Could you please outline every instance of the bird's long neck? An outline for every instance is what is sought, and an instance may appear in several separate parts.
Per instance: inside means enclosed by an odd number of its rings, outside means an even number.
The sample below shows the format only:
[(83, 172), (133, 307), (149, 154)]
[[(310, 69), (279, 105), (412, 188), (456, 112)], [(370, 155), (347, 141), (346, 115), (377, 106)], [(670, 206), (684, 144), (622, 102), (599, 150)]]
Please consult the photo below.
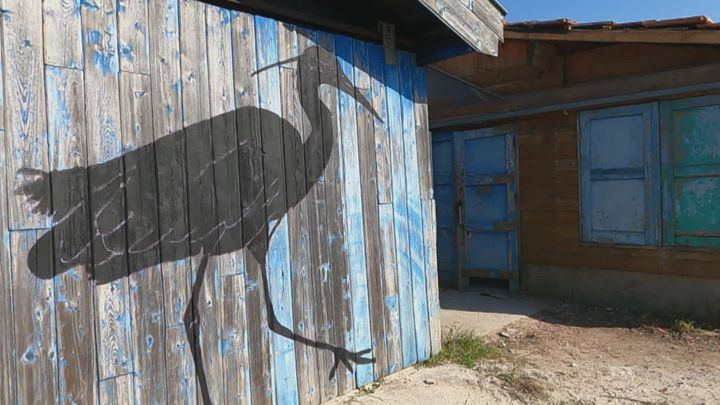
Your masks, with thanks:
[[(314, 104), (315, 108), (307, 108), (308, 103), (303, 102), (303, 107), (310, 122), (309, 134), (303, 143), (303, 147), (305, 151), (307, 174), (306, 180), (308, 189), (320, 179), (323, 175), (324, 170), (327, 166), (336, 144), (337, 126), (334, 122), (335, 117), (330, 109), (323, 101), (320, 95), (322, 90), (319, 87), (315, 93), (313, 100), (305, 100)], [(313, 159), (320, 160), (322, 164), (317, 164)], [(314, 110), (316, 117), (312, 116)]]

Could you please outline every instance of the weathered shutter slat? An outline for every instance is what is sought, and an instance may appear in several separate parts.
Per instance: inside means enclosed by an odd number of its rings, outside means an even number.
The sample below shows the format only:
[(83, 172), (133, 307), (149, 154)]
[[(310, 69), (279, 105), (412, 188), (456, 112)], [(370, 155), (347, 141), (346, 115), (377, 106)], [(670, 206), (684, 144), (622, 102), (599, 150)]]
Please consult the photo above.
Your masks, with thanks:
[(720, 97), (716, 96), (705, 97), (661, 103), (662, 159), (664, 225), (663, 240), (667, 245), (681, 245), (699, 247), (720, 247), (720, 216), (717, 211), (720, 206)]
[(581, 196), (583, 237), (584, 241), (642, 245), (656, 245), (659, 241), (659, 155), (656, 104), (646, 104), (580, 113), (581, 141)]

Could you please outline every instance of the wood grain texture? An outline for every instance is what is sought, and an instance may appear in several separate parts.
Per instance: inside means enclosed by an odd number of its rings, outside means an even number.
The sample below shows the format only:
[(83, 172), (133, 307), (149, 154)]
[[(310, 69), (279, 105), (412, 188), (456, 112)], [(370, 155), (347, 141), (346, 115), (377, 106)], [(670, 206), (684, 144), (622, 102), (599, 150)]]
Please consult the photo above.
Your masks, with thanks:
[(43, 231), (31, 230), (11, 232), (10, 242), (13, 255), (12, 272), (12, 281), (15, 324), (13, 328), (15, 333), (14, 340), (17, 346), (16, 362), (17, 396), (18, 403), (35, 403), (40, 404), (57, 402), (57, 378), (58, 368), (56, 347), (55, 308), (53, 281), (36, 278), (30, 269), (38, 268), (49, 269), (52, 273), (52, 246), (49, 239), (45, 238), (46, 243), (41, 246), (35, 246)]
[(135, 403), (132, 390), (132, 375), (123, 375), (116, 377), (101, 381), (99, 387), (99, 403), (105, 405), (131, 405)]
[(375, 117), (373, 123), (373, 131), (375, 139), (375, 149), (378, 196), (378, 203), (383, 204), (392, 203), (392, 185), (391, 152), (390, 143), (388, 135), (386, 92), (384, 78), (384, 71), (385, 59), (383, 48), (378, 45), (373, 44), (369, 44), (369, 73), (371, 77), (371, 86), (372, 102), (373, 108), (380, 118)]
[[(360, 165), (358, 139), (357, 110), (354, 94), (348, 94), (348, 90), (340, 88), (339, 98), (340, 135), (342, 139), (342, 157), (344, 177), (346, 241), (351, 286), (353, 343), (350, 347), (357, 352), (372, 348), (368, 292), (367, 267), (365, 252), (365, 235), (363, 219), (362, 194), (362, 186), (360, 178)], [(349, 37), (337, 35), (335, 40), (339, 71), (339, 80), (348, 80), (351, 85), (355, 86), (353, 40)], [(373, 381), (373, 364), (356, 365), (355, 371), (356, 383), (359, 388)], [(340, 79), (342, 74), (348, 79)]]
[(428, 125), (428, 113), (427, 78), (425, 68), (417, 67), (414, 72), (414, 84), (413, 88), (414, 100), (417, 151), (418, 155), (420, 195), (421, 199), (426, 200), (434, 198), (433, 189), (433, 184), (432, 139)]
[[(326, 107), (329, 118), (322, 123), (324, 152), (328, 158), (325, 173), (328, 239), (331, 261), (330, 265), (332, 280), (334, 315), (333, 329), (334, 333), (333, 345), (351, 347), (352, 307), (350, 298), (349, 267), (345, 246), (346, 230), (343, 218), (344, 207), (343, 170), (341, 156), (342, 146), (339, 127), (338, 80), (338, 68), (336, 60), (335, 36), (322, 32), (318, 32), (318, 43), (321, 49), (320, 69), (321, 79), (328, 86), (322, 86), (320, 90), (321, 103)], [(341, 367), (335, 375), (338, 385), (338, 395), (349, 391), (355, 386), (353, 374)], [(328, 56), (321, 57), (326, 50)]]
[(43, 29), (45, 41), (44, 62), (48, 65), (77, 69), (83, 69), (83, 52), (81, 34), (81, 19), (80, 2), (73, 0), (49, 0), (42, 3), (43, 21)]
[(436, 209), (435, 200), (422, 200), (425, 260), (426, 284), (429, 320), (429, 329), (431, 349), (431, 356), (437, 355), (442, 349), (442, 332), (440, 316), (440, 309), (437, 258), (437, 242)]
[[(148, 13), (148, 2), (145, 0), (122, 0), (118, 5), (118, 31), (119, 45), (120, 67), (122, 71), (144, 74), (150, 74), (150, 45)], [(152, 40), (157, 40), (156, 36)]]
[[(372, 357), (376, 359), (374, 367), (374, 379), (387, 375), (387, 362), (386, 339), (384, 324), (383, 273), (381, 263), (382, 259), (378, 199), (376, 152), (376, 139), (374, 133), (376, 115), (358, 101), (356, 105), (357, 124), (359, 177), (361, 184), (361, 192), (366, 262), (367, 283), (372, 345)], [(372, 80), (370, 74), (370, 58), (368, 44), (355, 39), (353, 57), (356, 92), (358, 99), (363, 97), (368, 101), (372, 100)]]
[[(328, 232), (325, 224), (327, 216), (326, 195), (326, 182), (324, 174), (325, 162), (330, 151), (326, 151), (323, 146), (323, 121), (332, 118), (322, 114), (322, 105), (320, 99), (320, 84), (321, 76), (317, 46), (317, 31), (298, 29), (299, 53), (305, 56), (300, 63), (301, 96), (303, 109), (307, 120), (302, 120), (306, 169), (306, 179), (317, 179), (314, 185), (306, 184), (309, 188), (306, 200), (308, 219), (308, 227), (310, 274), (314, 290), (315, 332), (315, 339), (322, 342), (334, 342), (333, 325), (334, 317), (332, 279), (330, 275), (330, 255), (328, 243)], [(333, 365), (332, 353), (324, 351), (317, 351), (318, 383), (317, 402), (324, 402), (337, 395), (337, 380), (326, 378)]]
[[(263, 163), (263, 157), (258, 151), (262, 150), (262, 141), (260, 129), (259, 98), (259, 90), (257, 76), (252, 74), (258, 69), (257, 62), (255, 21), (253, 16), (245, 13), (233, 13), (232, 31), (233, 43), (233, 65), (236, 103), (238, 107), (237, 120), (243, 123), (243, 130), (238, 132), (243, 219), (243, 244), (251, 244), (258, 251), (266, 251), (267, 237), (265, 225), (265, 197)], [(267, 325), (267, 313), (264, 301), (261, 272), (265, 270), (264, 263), (254, 257), (252, 247), (245, 251), (246, 274), (245, 287), (247, 335), (250, 376), (251, 403), (256, 404), (272, 403), (273, 399), (271, 344), (270, 334)]]
[[(131, 328), (128, 303), (127, 266), (125, 226), (124, 226), (126, 207), (123, 191), (120, 186), (124, 173), (122, 162), (116, 158), (122, 155), (123, 149), (120, 119), (119, 86), (119, 65), (117, 52), (116, 21), (116, 4), (114, 0), (96, 1), (95, 7), (82, 7), (82, 12), (85, 65), (85, 98), (86, 110), (88, 165), (97, 165), (89, 171), (90, 203), (91, 212), (103, 212), (92, 220), (92, 231), (94, 238), (92, 246), (94, 276), (115, 279), (112, 283), (95, 286), (97, 356), (100, 381), (132, 372), (132, 361)], [(106, 165), (99, 165), (111, 161)]]
[(386, 64), (384, 74), (386, 85), (386, 93), (388, 108), (388, 129), (391, 151), (395, 242), (398, 288), (398, 299), (397, 303), (400, 313), (402, 352), (403, 357), (402, 366), (407, 367), (417, 361), (417, 349), (413, 308), (411, 261), (411, 254), (409, 242), (409, 232), (407, 198), (407, 183), (405, 169), (405, 154), (404, 150), (402, 100), (398, 65), (392, 65)]
[[(57, 227), (53, 232), (54, 246), (54, 268), (63, 268), (63, 262), (75, 257), (78, 264), (68, 272), (58, 275), (54, 280), (56, 306), (59, 373), (58, 387), (60, 402), (97, 402), (96, 358), (94, 325), (93, 286), (89, 277), (92, 273), (90, 253), (87, 241), (91, 240), (90, 207), (87, 170), (73, 171), (74, 176), (56, 176), (52, 178), (53, 205), (56, 212), (68, 212), (73, 209), (79, 209), (82, 215), (73, 215), (65, 220), (66, 226)], [(46, 81), (50, 167), (54, 172), (87, 166), (84, 84), (82, 71), (48, 66), (46, 70)], [(63, 219), (57, 218), (56, 223)]]
[[(133, 384), (135, 401), (143, 403), (166, 403), (165, 328), (163, 281), (161, 264), (147, 265), (147, 263), (159, 263), (161, 258), (159, 244), (160, 236), (158, 232), (158, 202), (155, 151), (152, 147), (139, 148), (153, 143), (151, 81), (149, 76), (126, 72), (120, 72), (120, 99), (124, 150), (130, 151), (140, 148), (138, 153), (127, 154), (124, 159), (125, 173), (125, 191), (128, 208), (127, 238), (132, 242), (128, 247), (128, 264), (132, 270), (141, 269), (130, 274), (128, 280), (133, 335), (132, 335), (134, 371)], [(132, 253), (143, 251), (142, 255)]]
[[(48, 155), (43, 59), (43, 31), (36, 28), (42, 26), (42, 5), (40, 0), (34, 0), (30, 2), (18, 0), (4, 0), (3, 5), (3, 49), (5, 93), (5, 121), (6, 134), (4, 143), (9, 157), (7, 171), (7, 188), (11, 193), (21, 185), (21, 176), (16, 175), (17, 171), (23, 168), (36, 169), (47, 171), (49, 166)], [(20, 194), (9, 194), (8, 199), (9, 229), (26, 229), (49, 228), (51, 221), (48, 216), (34, 215), (32, 205)], [(49, 204), (50, 198), (49, 183), (45, 185), (35, 192), (39, 200)]]
[[(497, 55), (498, 51), (498, 43), (500, 39), (497, 33), (500, 30), (493, 23), (493, 30), (488, 25), (489, 20), (479, 18), (477, 14), (483, 14), (484, 12), (478, 13), (474, 13), (460, 1), (444, 0), (421, 0), (421, 3), (424, 5), (455, 32), (459, 36), (468, 43), (478, 52), (490, 55)], [(496, 8), (493, 12), (500, 14)]]
[(290, 271), (290, 257), (289, 232), (287, 218), (287, 200), (286, 179), (284, 167), (284, 143), (279, 69), (278, 65), (278, 41), (279, 37), (277, 21), (262, 17), (256, 17), (257, 69), (270, 68), (257, 74), (260, 98), (262, 147), (265, 153), (263, 162), (265, 186), (265, 200), (268, 235), (269, 239), (268, 243), (266, 271), (268, 282), (269, 293), (276, 319), (269, 318), (270, 326), (276, 333), (272, 334), (273, 346), (273, 365), (276, 400), (282, 403), (297, 403), (299, 399), (296, 372), (295, 343), (277, 333), (280, 327), (292, 328), (294, 324), (292, 281)]
[[(310, 254), (311, 249), (307, 193), (305, 144), (309, 135), (303, 131), (303, 108), (301, 104), (299, 61), (286, 62), (280, 66), (280, 81), (285, 157), (285, 171), (288, 207), (288, 225), (290, 240), (290, 259), (292, 276), (294, 333), (316, 341), (316, 330), (313, 303), (315, 295), (312, 272), (318, 271), (311, 267)], [(306, 404), (319, 402), (317, 349), (295, 341), (295, 350), (297, 369), (299, 402)], [(298, 29), (293, 25), (280, 23), (278, 38), (279, 60), (284, 61), (299, 56)]]
[(400, 52), (399, 57), (400, 82), (403, 128), (404, 159), (406, 180), (407, 214), (410, 249), (410, 268), (412, 280), (412, 289), (411, 289), (418, 361), (427, 360), (430, 356), (429, 327), (423, 241), (423, 224), (420, 189), (420, 179), (418, 159), (414, 95), (414, 75), (416, 67), (414, 55), (406, 52)]
[(250, 375), (248, 354), (246, 302), (245, 297), (245, 274), (226, 276), (222, 279), (223, 297), (223, 324), (221, 353), (223, 357), (224, 403), (245, 404), (250, 403), (251, 394), (250, 389)]
[[(16, 351), (14, 337), (13, 297), (11, 268), (12, 254), (10, 240), (8, 209), (7, 169), (8, 165), (5, 142), (0, 142), (0, 268), (8, 270), (0, 273), (0, 313), (6, 314), (0, 318), (0, 338), (5, 344), (0, 347), (0, 401), (4, 403), (16, 403), (16, 368), (15, 363)], [(0, 64), (0, 112), (0, 135), (4, 140), (6, 136), (5, 123), (4, 78), (2, 63)], [(5, 43), (0, 39), (0, 55)], [(2, 26), (4, 22), (0, 18), (0, 32), (4, 32)]]

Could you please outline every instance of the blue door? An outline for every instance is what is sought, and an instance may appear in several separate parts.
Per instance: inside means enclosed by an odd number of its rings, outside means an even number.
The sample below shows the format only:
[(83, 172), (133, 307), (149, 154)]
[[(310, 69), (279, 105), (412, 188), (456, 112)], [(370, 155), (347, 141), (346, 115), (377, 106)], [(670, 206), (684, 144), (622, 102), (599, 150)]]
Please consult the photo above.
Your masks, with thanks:
[[(511, 130), (499, 128), (439, 134), (434, 137), (435, 188), (438, 214), (438, 256), (441, 278), (451, 279), (461, 289), (467, 286), (470, 278), (508, 279), (510, 291), (518, 290), (518, 241), (517, 236), (518, 216), (517, 212), (516, 161), (517, 157), (516, 136)], [(448, 151), (451, 142), (453, 151)]]

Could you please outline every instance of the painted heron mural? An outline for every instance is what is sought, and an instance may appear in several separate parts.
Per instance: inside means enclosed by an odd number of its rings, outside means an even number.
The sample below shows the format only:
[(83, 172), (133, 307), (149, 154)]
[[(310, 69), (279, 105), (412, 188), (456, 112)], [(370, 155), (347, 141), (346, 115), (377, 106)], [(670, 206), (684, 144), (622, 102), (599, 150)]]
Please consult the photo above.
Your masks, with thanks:
[[(98, 285), (107, 284), (149, 267), (192, 258), (195, 266), (191, 300), (185, 309), (183, 318), (188, 342), (198, 341), (200, 330), (199, 295), (212, 257), (243, 250), (250, 253), (258, 263), (269, 329), (276, 334), (311, 347), (331, 352), (335, 363), (329, 372), (331, 380), (340, 363), (352, 371), (354, 364), (370, 364), (376, 361), (370, 356), (371, 348), (355, 351), (327, 342), (313, 340), (293, 331), (293, 325), (283, 325), (278, 319), (271, 297), (267, 271), (268, 243), (287, 212), (298, 204), (321, 177), (332, 154), (337, 152), (337, 133), (323, 135), (323, 128), (338, 128), (332, 121), (337, 119), (320, 98), (320, 85), (330, 85), (349, 95), (380, 119), (372, 104), (342, 71), (334, 54), (322, 47), (312, 45), (298, 57), (261, 68), (256, 73), (290, 62), (298, 62), (299, 67), (312, 67), (307, 71), (300, 71), (299, 76), (317, 75), (319, 79), (313, 102), (319, 107), (322, 127), (311, 127), (304, 139), (299, 130), (272, 111), (256, 107), (244, 107), (173, 133), (101, 164), (49, 172), (23, 168), (15, 174), (19, 185), (15, 191), (24, 197), (36, 215), (52, 216), (53, 220), (52, 231), (44, 234), (31, 249), (30, 256), (54, 244), (59, 256), (54, 269), (37, 265), (35, 260), (28, 260), (31, 272), (40, 279), (49, 279), (87, 263), (94, 263), (88, 275)], [(137, 189), (142, 194), (156, 195), (158, 207), (171, 202), (164, 201), (184, 192), (157, 193), (155, 181), (148, 180), (147, 169), (160, 173), (171, 171), (172, 160), (158, 158), (171, 156), (183, 143), (188, 166), (200, 168), (196, 175), (187, 176), (187, 184), (213, 182), (213, 173), (234, 168), (229, 162), (244, 156), (239, 150), (243, 145), (222, 150), (215, 149), (209, 158), (193, 152), (199, 144), (206, 143), (216, 130), (225, 130), (224, 123), (232, 114), (238, 132), (252, 128), (257, 122), (247, 122), (250, 116), (269, 124), (265, 128), (277, 128), (280, 133), (262, 133), (264, 139), (285, 137), (285, 144), (300, 145), (292, 150), (257, 148), (252, 151), (266, 160), (295, 158), (288, 154), (299, 153), (311, 156), (322, 155), (321, 171), (307, 171), (305, 184), (301, 191), (287, 196), (286, 203), (274, 204), (277, 189), (284, 186), (282, 178), (264, 177), (264, 187), (253, 201), (255, 206), (234, 210), (238, 215), (222, 215), (190, 225), (189, 231), (179, 231), (171, 227), (161, 231), (157, 223), (151, 224), (141, 212), (147, 208), (133, 206), (133, 200), (122, 202), (128, 189)], [(46, 191), (50, 184), (71, 184), (85, 170), (92, 181), (88, 197), (81, 194), (63, 196), (49, 201)], [(211, 403), (202, 350), (195, 345), (194, 354), (195, 369), (204, 403)], [(84, 226), (90, 217), (91, 232), (76, 232), (81, 236), (68, 240), (53, 240), (53, 235), (71, 235), (73, 228)], [(235, 192), (235, 188), (216, 187), (216, 198), (221, 200), (223, 192)], [(143, 232), (124, 232), (132, 227)], [(261, 219), (246, 217), (260, 214)], [(54, 195), (64, 191), (53, 189)], [(302, 90), (298, 79), (298, 94)]]

